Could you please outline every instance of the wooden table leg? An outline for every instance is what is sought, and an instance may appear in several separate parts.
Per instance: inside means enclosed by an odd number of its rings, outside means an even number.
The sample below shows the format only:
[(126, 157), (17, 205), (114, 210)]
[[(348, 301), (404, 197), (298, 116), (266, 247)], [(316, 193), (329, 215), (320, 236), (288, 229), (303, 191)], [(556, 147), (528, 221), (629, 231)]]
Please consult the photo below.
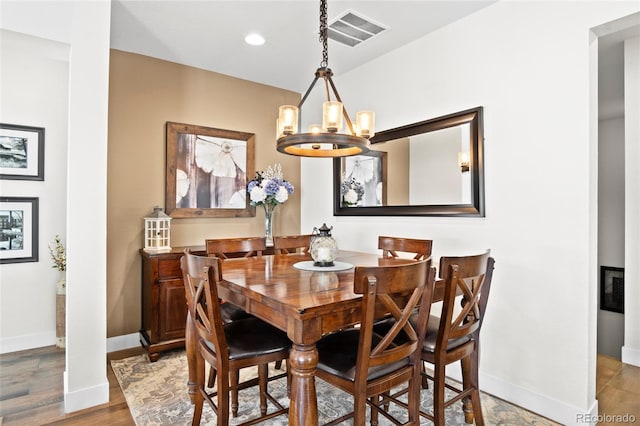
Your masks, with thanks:
[(195, 328), (190, 314), (188, 311), (187, 316), (185, 332), (185, 345), (188, 368), (188, 392), (192, 405), (195, 401), (195, 397), (197, 390), (197, 360), (196, 358), (197, 354)]
[(289, 425), (296, 426), (317, 426), (318, 422), (317, 403), (315, 384), (315, 371), (318, 361), (318, 354), (315, 343), (306, 345), (294, 344), (290, 353), (289, 362), (289, 366), (292, 378), (290, 407), (289, 410)]

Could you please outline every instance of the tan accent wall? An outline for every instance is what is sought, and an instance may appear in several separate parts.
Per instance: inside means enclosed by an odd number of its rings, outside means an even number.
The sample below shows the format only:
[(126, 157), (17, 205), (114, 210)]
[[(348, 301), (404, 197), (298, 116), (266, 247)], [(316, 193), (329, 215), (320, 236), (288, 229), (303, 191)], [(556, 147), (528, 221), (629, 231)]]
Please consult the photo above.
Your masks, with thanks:
[[(286, 177), (297, 188), (285, 205), (278, 207), (274, 219), (274, 235), (296, 234), (300, 232), (300, 163), (299, 158), (278, 153), (275, 148), (275, 125), (279, 104), (298, 104), (300, 94), (186, 66), (112, 49), (110, 60), (108, 159), (107, 258), (107, 337), (136, 333), (140, 326), (140, 263), (139, 250), (143, 245), (144, 216), (151, 212), (155, 205), (165, 206), (165, 123), (169, 121), (254, 133), (256, 144), (256, 171), (276, 162), (281, 163)], [(254, 218), (226, 218), (172, 219), (172, 246), (202, 245), (207, 237), (259, 236), (264, 234), (264, 212), (258, 208)]]

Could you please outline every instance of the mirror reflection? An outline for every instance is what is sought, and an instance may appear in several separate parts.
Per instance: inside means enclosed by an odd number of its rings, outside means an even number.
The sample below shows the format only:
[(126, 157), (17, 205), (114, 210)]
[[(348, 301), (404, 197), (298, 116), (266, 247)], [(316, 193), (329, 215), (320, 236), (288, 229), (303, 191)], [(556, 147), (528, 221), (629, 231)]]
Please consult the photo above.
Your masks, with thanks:
[(334, 159), (334, 215), (460, 215), (483, 216), (482, 123), (482, 107), (472, 109), (378, 133), (372, 140), (371, 151), (364, 155)]
[(367, 206), (378, 206), (387, 205), (387, 192), (388, 176), (386, 176), (386, 168), (388, 153), (382, 150), (373, 150), (365, 155), (359, 155), (342, 158), (342, 171), (343, 176), (341, 184), (342, 205), (346, 207)]

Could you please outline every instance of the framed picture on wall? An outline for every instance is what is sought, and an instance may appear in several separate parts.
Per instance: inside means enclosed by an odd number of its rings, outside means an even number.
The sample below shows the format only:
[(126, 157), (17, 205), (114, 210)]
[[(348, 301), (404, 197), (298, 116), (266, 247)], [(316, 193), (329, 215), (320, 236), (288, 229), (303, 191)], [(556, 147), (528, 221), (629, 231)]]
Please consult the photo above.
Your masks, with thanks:
[(340, 158), (340, 167), (342, 179), (341, 184), (341, 207), (372, 206), (382, 206), (387, 205), (387, 152), (377, 151), (372, 150), (365, 154)]
[(166, 122), (166, 175), (165, 212), (175, 218), (218, 217), (255, 217), (255, 208), (249, 204), (246, 195), (246, 187), (248, 182), (255, 174), (254, 154), (255, 150), (255, 134), (172, 122)]
[(39, 199), (34, 197), (0, 197), (0, 264), (11, 263), (38, 262), (38, 213)]
[(0, 179), (15, 180), (29, 180), (44, 181), (44, 128), (0, 123)]
[(600, 293), (600, 309), (620, 313), (624, 313), (624, 268), (605, 266), (601, 266)]

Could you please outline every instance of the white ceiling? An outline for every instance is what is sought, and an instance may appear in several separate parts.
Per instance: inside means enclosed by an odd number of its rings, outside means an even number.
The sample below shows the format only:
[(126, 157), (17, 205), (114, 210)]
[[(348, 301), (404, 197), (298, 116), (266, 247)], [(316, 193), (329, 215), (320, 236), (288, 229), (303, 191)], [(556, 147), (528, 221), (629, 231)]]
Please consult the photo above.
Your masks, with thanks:
[[(307, 89), (322, 58), (322, 47), (318, 39), (319, 17), (319, 0), (262, 1), (176, 0), (114, 0), (112, 4), (112, 20), (111, 47), (117, 49), (188, 65), (302, 93)], [(337, 76), (496, 2), (496, 0), (454, 0), (366, 1), (328, 0), (328, 23), (348, 10), (354, 11), (387, 28), (383, 33), (353, 48), (329, 40), (329, 65)], [(622, 68), (623, 69), (622, 40), (638, 35), (640, 26), (624, 31), (615, 31), (637, 16), (604, 25), (603, 32), (612, 33), (600, 39), (600, 67), (599, 78), (600, 118), (605, 119), (622, 116), (624, 112)], [(249, 46), (244, 41), (244, 37), (254, 31), (266, 38), (264, 46)]]
[[(148, 1), (114, 0), (112, 4), (111, 41), (112, 48), (162, 59), (299, 92), (306, 91), (322, 59), (322, 46), (318, 38), (320, 0), (270, 1), (192, 1), (184, 0)], [(355, 47), (348, 47), (329, 40), (329, 65), (337, 76), (491, 4), (495, 1), (420, 0), (402, 1), (359, 1), (329, 0), (328, 5), (329, 22), (347, 10), (351, 10), (389, 28), (385, 32)], [(247, 45), (243, 38), (251, 32), (259, 32), (267, 41), (260, 47)]]
[[(112, 48), (188, 65), (302, 93), (307, 89), (322, 58), (322, 47), (318, 39), (319, 15), (319, 0), (243, 0), (231, 1), (209, 0), (112, 0), (111, 43)], [(353, 10), (390, 29), (353, 49), (329, 40), (329, 65), (337, 76), (491, 4), (497, 0), (386, 0), (328, 0), (329, 22), (347, 10)], [(601, 119), (621, 117), (624, 110), (623, 91), (623, 39), (640, 36), (640, 12), (618, 20), (600, 25), (594, 29), (599, 38), (599, 113)], [(26, 33), (61, 42), (69, 42), (73, 13), (73, 2), (54, 0), (0, 0), (0, 28)], [(259, 47), (245, 45), (244, 36), (253, 31), (260, 32), (266, 39), (266, 44)]]

